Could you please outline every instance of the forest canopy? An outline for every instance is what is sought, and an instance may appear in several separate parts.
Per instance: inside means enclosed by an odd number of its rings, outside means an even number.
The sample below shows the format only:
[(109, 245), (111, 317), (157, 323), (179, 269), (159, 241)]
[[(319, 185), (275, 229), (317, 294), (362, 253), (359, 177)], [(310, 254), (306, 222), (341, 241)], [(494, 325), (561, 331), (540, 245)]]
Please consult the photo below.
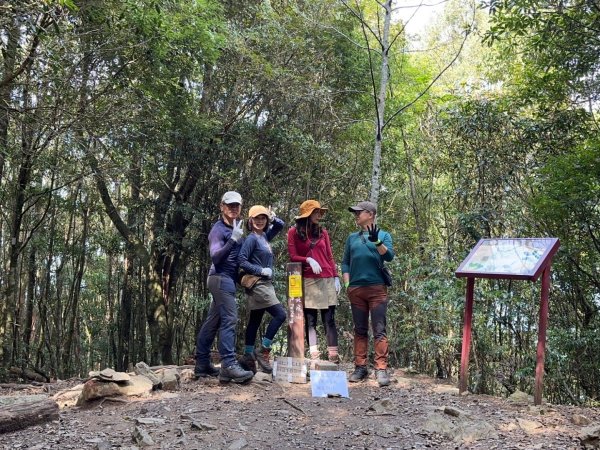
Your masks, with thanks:
[[(242, 193), (245, 208), (256, 203), (271, 205), (290, 226), (301, 202), (313, 197), (329, 208), (325, 219), (338, 265), (346, 236), (355, 229), (348, 205), (376, 196), (381, 227), (391, 232), (396, 250), (388, 320), (391, 365), (455, 380), (458, 372), (465, 282), (453, 273), (478, 240), (485, 237), (557, 237), (562, 242), (552, 267), (544, 395), (552, 402), (596, 405), (600, 400), (600, 363), (596, 355), (600, 342), (600, 161), (597, 115), (599, 94), (600, 10), (594, 1), (495, 1), (479, 3), (451, 0), (422, 33), (418, 43), (397, 14), (398, 1), (355, 0), (251, 0), (242, 2), (209, 0), (10, 0), (0, 3), (0, 294), (0, 379), (8, 379), (12, 368), (35, 370), (49, 379), (82, 376), (102, 366), (125, 370), (140, 360), (153, 364), (181, 363), (193, 353), (195, 335), (211, 303), (205, 280), (210, 264), (206, 236), (217, 216), (222, 192), (233, 189)], [(540, 283), (489, 279), (476, 284), (469, 390), (498, 396), (533, 388)], [(344, 292), (338, 314), (341, 357), (350, 359), (352, 322)], [(276, 289), (285, 300), (287, 251), (283, 239), (275, 239)], [(277, 338), (278, 352), (286, 353), (285, 326)], [(246, 314), (240, 295), (240, 318)]]

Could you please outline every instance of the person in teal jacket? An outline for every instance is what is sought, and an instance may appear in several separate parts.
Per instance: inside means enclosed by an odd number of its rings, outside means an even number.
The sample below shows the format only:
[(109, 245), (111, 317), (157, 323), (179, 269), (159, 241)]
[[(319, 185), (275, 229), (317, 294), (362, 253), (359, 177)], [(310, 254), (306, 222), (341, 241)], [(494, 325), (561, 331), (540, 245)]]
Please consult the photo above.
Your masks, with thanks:
[(349, 378), (349, 382), (357, 382), (366, 379), (369, 373), (367, 367), (368, 337), (368, 326), (370, 314), (374, 341), (375, 357), (374, 366), (379, 386), (387, 386), (390, 382), (387, 367), (389, 350), (386, 332), (386, 317), (388, 301), (387, 288), (381, 268), (384, 261), (392, 261), (394, 254), (391, 235), (387, 232), (380, 230), (376, 224), (377, 207), (372, 202), (364, 201), (348, 208), (354, 215), (359, 231), (351, 234), (346, 241), (342, 265), (343, 280), (350, 302), (354, 325), (354, 355), (355, 369)]

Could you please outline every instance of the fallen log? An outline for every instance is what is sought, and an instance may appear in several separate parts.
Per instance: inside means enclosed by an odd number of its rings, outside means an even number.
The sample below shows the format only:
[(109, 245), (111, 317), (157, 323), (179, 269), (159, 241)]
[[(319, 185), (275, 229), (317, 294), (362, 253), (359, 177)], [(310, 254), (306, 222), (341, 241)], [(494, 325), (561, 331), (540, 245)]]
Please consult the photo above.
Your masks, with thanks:
[(31, 384), (9, 383), (0, 383), (0, 388), (3, 389), (23, 390), (26, 389), (39, 389), (44, 385), (38, 384)]
[(23, 429), (35, 425), (59, 419), (59, 408), (57, 402), (47, 399), (45, 400), (29, 403), (16, 404), (4, 406), (0, 406), (0, 433), (4, 433)]
[(50, 381), (48, 376), (42, 374), (37, 371), (32, 370), (28, 368), (23, 369), (16, 367), (10, 367), (9, 370), (10, 373), (18, 377), (22, 378), (26, 380), (32, 380), (38, 382), (48, 382)]

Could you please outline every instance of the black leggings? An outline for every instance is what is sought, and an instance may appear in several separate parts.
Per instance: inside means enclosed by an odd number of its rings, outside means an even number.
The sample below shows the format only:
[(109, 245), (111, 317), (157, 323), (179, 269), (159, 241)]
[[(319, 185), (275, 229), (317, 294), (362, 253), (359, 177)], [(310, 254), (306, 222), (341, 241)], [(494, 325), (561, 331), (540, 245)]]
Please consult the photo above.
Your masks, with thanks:
[(338, 335), (335, 320), (335, 306), (329, 306), (329, 309), (310, 309), (308, 308), (304, 309), (306, 333), (309, 346), (313, 346), (317, 345), (317, 334), (316, 329), (319, 310), (321, 313), (321, 318), (324, 325), (327, 343), (328, 347), (338, 347)]
[(264, 337), (272, 341), (274, 338), (277, 332), (286, 319), (286, 313), (281, 303), (262, 309), (251, 310), (249, 320), (246, 328), (245, 339), (245, 345), (254, 345), (255, 343), (257, 332), (260, 326), (265, 311), (269, 313), (272, 317), (272, 318), (267, 327)]

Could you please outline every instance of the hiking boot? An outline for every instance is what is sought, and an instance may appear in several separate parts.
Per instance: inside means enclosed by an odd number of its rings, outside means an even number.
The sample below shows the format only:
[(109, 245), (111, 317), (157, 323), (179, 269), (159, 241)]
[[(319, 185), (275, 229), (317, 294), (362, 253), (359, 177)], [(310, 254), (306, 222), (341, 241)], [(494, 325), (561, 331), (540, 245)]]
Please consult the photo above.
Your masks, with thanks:
[(350, 375), (349, 380), (351, 382), (357, 382), (362, 381), (367, 378), (368, 374), (368, 371), (366, 366), (356, 366), (354, 372)]
[(390, 379), (386, 369), (378, 369), (374, 372), (376, 372), (376, 379), (380, 387), (387, 386), (390, 384)]
[(219, 379), (222, 382), (228, 382), (232, 381), (236, 383), (243, 383), (253, 378), (253, 372), (249, 370), (244, 370), (237, 361), (232, 364), (220, 370)]
[(254, 355), (250, 353), (247, 353), (238, 359), (238, 361), (240, 365), (244, 370), (248, 370), (253, 372), (253, 374), (256, 374), (257, 370), (256, 361)]
[(194, 374), (196, 379), (200, 378), (211, 377), (216, 377), (220, 374), (220, 369), (213, 366), (213, 365), (209, 363), (204, 365), (196, 365), (195, 367)]
[(271, 349), (261, 346), (260, 350), (255, 349), (254, 354), (255, 358), (263, 372), (270, 374), (272, 373), (272, 366), (269, 360)]

